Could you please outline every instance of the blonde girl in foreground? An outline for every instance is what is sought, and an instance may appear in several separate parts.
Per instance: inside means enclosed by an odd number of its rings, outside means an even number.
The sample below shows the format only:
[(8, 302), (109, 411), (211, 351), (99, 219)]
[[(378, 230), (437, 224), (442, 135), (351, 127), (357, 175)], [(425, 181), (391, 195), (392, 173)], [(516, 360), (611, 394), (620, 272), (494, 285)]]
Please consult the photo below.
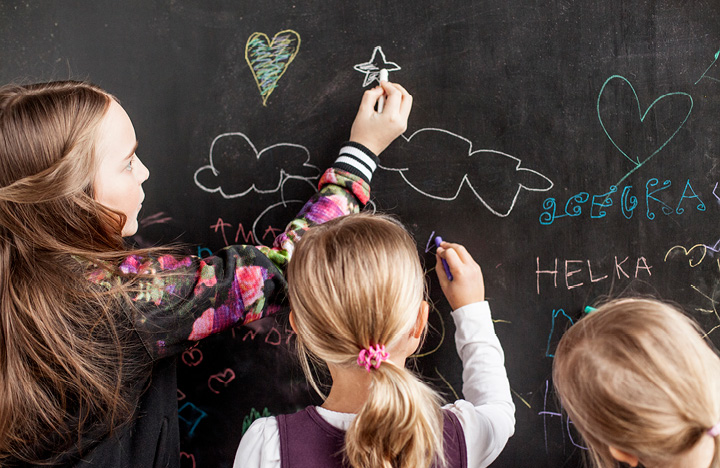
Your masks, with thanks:
[[(328, 366), (333, 385), (323, 404), (294, 414), (258, 419), (241, 440), (234, 467), (330, 468), (348, 466), (359, 468), (400, 467), (405, 468), (487, 466), (497, 457), (514, 431), (514, 409), (504, 366), (503, 351), (494, 332), (480, 268), (462, 245), (444, 242), (438, 250), (437, 261), (441, 287), (452, 307), (456, 328), (456, 346), (463, 363), (463, 400), (441, 407), (441, 398), (405, 366), (405, 359), (417, 350), (426, 329), (429, 308), (424, 299), (424, 275), (413, 239), (396, 221), (384, 216), (361, 214), (342, 217), (309, 230), (299, 243), (288, 269), (292, 327), (296, 330), (301, 360), (307, 377), (320, 395), (309, 362)], [(440, 263), (445, 258), (455, 279), (449, 282)]]
[(700, 329), (692, 320), (670, 305), (649, 299), (624, 299), (607, 303), (572, 326), (562, 338), (555, 354), (553, 379), (562, 404), (571, 420), (586, 441), (593, 467), (621, 467), (620, 462), (647, 468), (706, 468), (719, 466), (716, 443), (720, 430), (720, 359), (702, 338)]

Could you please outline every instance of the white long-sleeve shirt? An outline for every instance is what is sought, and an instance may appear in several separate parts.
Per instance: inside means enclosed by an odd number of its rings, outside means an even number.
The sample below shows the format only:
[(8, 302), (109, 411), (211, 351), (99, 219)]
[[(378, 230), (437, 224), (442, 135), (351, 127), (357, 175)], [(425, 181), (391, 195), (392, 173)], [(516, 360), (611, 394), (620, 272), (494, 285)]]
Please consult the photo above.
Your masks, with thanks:
[[(443, 406), (457, 415), (463, 429), (467, 446), (468, 468), (486, 467), (495, 460), (514, 431), (515, 420), (514, 415), (515, 410), (504, 365), (504, 353), (494, 330), (488, 303), (484, 301), (467, 305), (456, 310), (452, 314), (456, 327), (455, 339), (457, 351), (463, 363), (463, 394), (465, 399)], [(281, 468), (279, 432), (275, 416), (257, 419), (248, 429), (241, 441), (236, 454), (234, 468)], [(332, 426), (347, 431), (356, 414), (334, 412), (320, 407), (316, 407), (319, 414)]]

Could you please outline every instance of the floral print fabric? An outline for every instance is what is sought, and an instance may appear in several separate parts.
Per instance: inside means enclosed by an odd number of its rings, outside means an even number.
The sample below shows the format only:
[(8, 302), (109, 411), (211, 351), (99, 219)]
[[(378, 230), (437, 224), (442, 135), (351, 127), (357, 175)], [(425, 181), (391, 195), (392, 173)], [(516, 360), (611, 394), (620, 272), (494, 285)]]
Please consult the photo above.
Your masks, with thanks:
[[(131, 296), (136, 310), (133, 320), (137, 331), (150, 355), (155, 359), (181, 352), (196, 341), (236, 325), (248, 323), (276, 312), (285, 304), (287, 286), (283, 271), (292, 254), (295, 244), (309, 227), (343, 215), (356, 212), (369, 200), (369, 186), (366, 181), (350, 173), (330, 167), (319, 181), (319, 191), (306, 204), (282, 234), (277, 236), (272, 247), (240, 245), (226, 247), (213, 256), (202, 258), (191, 256), (177, 258), (169, 255), (152, 258), (129, 257), (119, 266), (123, 275), (141, 274), (149, 279), (141, 279)], [(101, 284), (110, 283), (108, 275), (97, 269), (89, 274), (91, 281)]]

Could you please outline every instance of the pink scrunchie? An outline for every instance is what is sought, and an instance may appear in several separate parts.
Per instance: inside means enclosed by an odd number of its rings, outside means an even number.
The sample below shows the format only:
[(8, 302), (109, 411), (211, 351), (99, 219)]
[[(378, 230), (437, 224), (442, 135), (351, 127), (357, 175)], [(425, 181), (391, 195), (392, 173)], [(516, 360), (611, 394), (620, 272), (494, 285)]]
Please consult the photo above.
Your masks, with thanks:
[(720, 422), (718, 422), (718, 423), (709, 429), (708, 428), (707, 434), (714, 438), (720, 435)]
[(357, 362), (360, 367), (364, 367), (369, 372), (373, 368), (378, 369), (381, 363), (389, 358), (389, 353), (386, 352), (384, 345), (376, 345), (374, 346), (370, 346), (369, 349), (364, 349), (359, 352)]

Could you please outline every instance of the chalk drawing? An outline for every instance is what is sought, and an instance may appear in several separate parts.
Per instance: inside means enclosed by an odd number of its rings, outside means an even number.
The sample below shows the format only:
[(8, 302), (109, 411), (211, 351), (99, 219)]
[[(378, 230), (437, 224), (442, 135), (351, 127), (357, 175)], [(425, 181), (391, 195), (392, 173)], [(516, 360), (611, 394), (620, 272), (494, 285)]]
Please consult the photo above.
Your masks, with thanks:
[(541, 411), (537, 414), (543, 416), (543, 421), (545, 437), (545, 443), (546, 453), (548, 453), (547, 429), (546, 416), (556, 416), (561, 418), (561, 424), (563, 419), (566, 419), (565, 424), (565, 429), (570, 439), (570, 441), (574, 446), (583, 450), (588, 450), (588, 448), (581, 445), (575, 442), (573, 438), (572, 433), (570, 429), (570, 424), (573, 424), (569, 417), (564, 417), (561, 413), (557, 412), (553, 412), (547, 411), (547, 398), (549, 386), (549, 381), (546, 380), (545, 385), (545, 392), (543, 404), (543, 411)]
[(551, 340), (555, 329), (556, 322), (556, 318), (561, 314), (569, 321), (571, 325), (575, 323), (574, 322), (571, 317), (567, 315), (563, 309), (556, 309), (558, 310), (553, 310), (552, 315), (552, 321), (551, 328), (548, 339), (547, 344), (545, 356), (554, 358), (554, 354), (551, 354), (550, 351)]
[(447, 380), (439, 371), (436, 366), (434, 369), (436, 373), (440, 378), (448, 387), (452, 392), (454, 397), (454, 401), (456, 401), (460, 399), (459, 395), (453, 387)]
[[(184, 452), (180, 452), (180, 459), (181, 467), (184, 468), (196, 468), (196, 463), (195, 458), (193, 454), (189, 454)], [(182, 460), (186, 459), (189, 460), (190, 465), (189, 466)]]
[(429, 237), (425, 247), (425, 253), (431, 252), (430, 251), (435, 246), (434, 241), (435, 235), (435, 231), (432, 231), (430, 237)]
[(252, 423), (257, 419), (264, 417), (268, 417), (272, 415), (266, 407), (261, 411), (263, 412), (258, 412), (255, 408), (251, 408), (250, 414), (244, 416), (242, 423), (242, 430), (241, 434), (244, 435)]
[[(679, 250), (687, 257), (690, 257), (688, 261), (690, 267), (694, 268), (701, 264), (705, 258), (707, 253), (708, 246), (701, 244), (695, 244), (689, 250), (684, 246), (680, 245), (676, 245), (670, 248), (665, 255), (664, 260), (666, 263), (672, 251)], [(697, 249), (699, 253), (699, 258), (692, 256), (693, 252)]]
[[(704, 293), (698, 288), (694, 285), (691, 284), (691, 288), (701, 295), (710, 302), (712, 309), (708, 309), (698, 308), (696, 310), (704, 314), (713, 314), (720, 324), (720, 315), (718, 313), (716, 305), (719, 303), (714, 298), (718, 292), (718, 286), (720, 286), (718, 283), (716, 283), (710, 296)], [(703, 338), (707, 338), (710, 334), (720, 327), (719, 323), (709, 331), (703, 335)]]
[(710, 255), (713, 256), (720, 251), (720, 239), (718, 239), (712, 246), (705, 244), (704, 244), (707, 249), (711, 251)]
[(187, 402), (178, 409), (178, 419), (189, 426), (188, 435), (192, 437), (200, 421), (207, 416), (206, 412), (200, 409), (191, 402)]
[(181, 357), (182, 361), (188, 366), (193, 367), (198, 366), (202, 362), (203, 358), (203, 354), (201, 350), (197, 348), (193, 347), (184, 351)]
[(531, 409), (532, 408), (530, 404), (516, 391), (514, 389), (510, 388), (511, 392), (524, 403), (527, 407)]
[(218, 394), (221, 392), (215, 388), (218, 387), (218, 383), (226, 387), (232, 381), (236, 378), (235, 372), (232, 369), (228, 368), (223, 371), (219, 373), (210, 376), (208, 380), (208, 386), (211, 392)]
[(304, 181), (314, 188), (314, 181), (320, 177), (320, 168), (309, 163), (310, 157), (308, 149), (301, 145), (290, 143), (278, 143), (258, 151), (255, 146), (245, 134), (237, 132), (222, 133), (215, 137), (210, 145), (209, 163), (196, 170), (194, 174), (195, 184), (202, 190), (209, 193), (219, 193), (223, 198), (231, 199), (245, 196), (252, 192), (260, 194), (277, 193), (283, 194), (283, 186), (290, 178)]
[[(687, 257), (691, 257), (688, 261), (690, 267), (694, 268), (703, 263), (707, 256), (714, 257), (720, 250), (720, 238), (712, 245), (700, 243), (694, 245), (689, 249), (682, 245), (676, 245), (670, 248), (665, 254), (664, 261), (667, 261), (670, 253), (676, 250), (680, 250)], [(691, 256), (696, 249), (698, 250), (698, 254)], [(716, 259), (716, 260), (720, 266), (720, 259)]]
[[(559, 218), (567, 217), (588, 216), (593, 219), (604, 218), (607, 214), (606, 210), (615, 206), (615, 211), (621, 211), (624, 218), (630, 220), (633, 216), (633, 211), (640, 206), (637, 196), (631, 194), (632, 185), (626, 185), (623, 189), (618, 201), (613, 200), (614, 194), (618, 194), (618, 187), (612, 185), (607, 193), (591, 195), (587, 192), (583, 192), (570, 196), (565, 204), (564, 212), (553, 196), (543, 201), (543, 211), (539, 217), (540, 224), (549, 225)], [(682, 206), (687, 200), (696, 199), (695, 209), (700, 212), (704, 212), (708, 209), (693, 187), (691, 181), (687, 179), (682, 193), (675, 208), (674, 208), (658, 197), (658, 193), (668, 191), (663, 195), (666, 200), (673, 195), (668, 190), (672, 185), (672, 181), (667, 179), (663, 181), (653, 177), (647, 180), (644, 186), (645, 213), (647, 218), (653, 221), (656, 217), (655, 208), (659, 206), (662, 213), (667, 217), (673, 214), (680, 215), (686, 212), (686, 208)]]
[[(720, 78), (707, 75), (711, 68), (717, 63), (718, 59), (720, 56), (720, 50), (719, 50), (715, 53), (713, 62), (706, 69), (701, 76), (694, 84), (697, 85), (702, 79), (706, 79), (718, 82), (720, 82)], [(715, 67), (716, 69), (719, 67)]]
[[(682, 245), (676, 245), (670, 248), (665, 254), (664, 261), (667, 262), (669, 257), (676, 257), (679, 255), (687, 259), (690, 268), (695, 268), (702, 264), (708, 257), (714, 257), (720, 249), (720, 238), (712, 246), (702, 243), (698, 243), (689, 248), (689, 249)], [(706, 294), (694, 284), (690, 284), (690, 287), (704, 298), (710, 303), (710, 309), (699, 307), (694, 310), (706, 315), (713, 315), (719, 323), (703, 335), (703, 339), (707, 337), (720, 327), (720, 316), (716, 306), (719, 302), (714, 298), (718, 297), (720, 284), (716, 281), (712, 287), (712, 291)], [(720, 258), (715, 258), (714, 263), (720, 273)]]
[[(537, 171), (521, 167), (522, 161), (514, 156), (499, 151), (488, 149), (474, 150), (471, 140), (447, 130), (436, 128), (421, 128), (408, 137), (402, 135), (391, 147), (395, 153), (414, 153), (399, 158), (394, 154), (383, 155), (383, 164), (378, 166), (384, 170), (397, 172), (410, 187), (423, 196), (440, 201), (453, 201), (458, 197), (463, 187), (467, 187), (473, 194), (490, 212), (499, 217), (506, 217), (511, 213), (522, 190), (545, 192), (554, 186), (551, 180)], [(438, 148), (442, 148), (443, 154), (437, 154), (437, 161), (430, 161), (426, 158), (418, 158), (417, 154), (434, 156)], [(428, 178), (428, 167), (432, 167), (433, 178)], [(389, 165), (393, 161), (398, 161), (396, 168)]]
[[(435, 140), (449, 136), (458, 139), (467, 145), (467, 150), (454, 158), (443, 155), (443, 160), (432, 166), (435, 176), (432, 181), (427, 179), (428, 162), (418, 160), (419, 158), (404, 158), (400, 168), (385, 163), (388, 150), (384, 155), (382, 169), (397, 172), (410, 187), (424, 196), (438, 200), (451, 201), (456, 199), (463, 186), (467, 186), (480, 201), (496, 216), (505, 217), (511, 212), (521, 190), (538, 191), (546, 191), (552, 189), (553, 183), (548, 178), (535, 171), (520, 167), (521, 161), (513, 156), (494, 150), (472, 150), (472, 144), (468, 139), (443, 129), (433, 128), (422, 128), (409, 137), (401, 136), (409, 144), (416, 136), (421, 135), (421, 139), (427, 142), (426, 137), (435, 135)], [(379, 81), (380, 70), (384, 69), (390, 72), (402, 69), (398, 64), (387, 60), (381, 46), (376, 46), (369, 61), (353, 65), (355, 70), (365, 74), (363, 87)], [(489, 200), (488, 196), (481, 195), (479, 191), (488, 184), (490, 178), (498, 178), (498, 168), (505, 169), (501, 177), (509, 177), (517, 183), (511, 196), (509, 204), (505, 201)], [(438, 180), (450, 180), (457, 181), (456, 193), (440, 194), (430, 188), (437, 185)], [(432, 148), (447, 148), (442, 145), (427, 146), (427, 150), (421, 154), (433, 154)], [(469, 163), (463, 160), (467, 156), (475, 157)], [(502, 161), (510, 161), (514, 167), (509, 168)], [(491, 161), (497, 164), (481, 166)], [(454, 174), (460, 170), (463, 174)]]
[[(273, 204), (264, 209), (256, 218), (252, 226), (252, 232), (256, 239), (265, 243), (264, 238), (258, 235), (257, 230), (259, 224), (262, 218), (267, 214), (276, 208), (281, 207), (285, 207), (291, 204), (294, 204), (298, 206), (298, 212), (306, 202), (301, 200), (283, 200), (283, 201)], [(266, 244), (273, 244), (270, 242)]]
[[(603, 84), (598, 95), (597, 102), (597, 115), (601, 126), (604, 132), (615, 148), (627, 159), (635, 166), (613, 185), (617, 187), (633, 173), (639, 169), (663, 149), (668, 144), (684, 125), (688, 119), (693, 109), (693, 98), (689, 94), (682, 92), (672, 92), (664, 94), (653, 101), (647, 109), (643, 112), (641, 107), (639, 98), (634, 88), (628, 79), (619, 75), (611, 75)], [(666, 123), (672, 133), (662, 141), (658, 142), (658, 147), (646, 154), (628, 154), (620, 145), (617, 140), (620, 135), (616, 134), (614, 138), (608, 130), (606, 124), (609, 120), (603, 120), (601, 108), (601, 101), (608, 86), (612, 81), (614, 85), (619, 81), (618, 85), (627, 84), (637, 105), (637, 110), (639, 115), (640, 123), (644, 122), (650, 111), (655, 106), (662, 102), (664, 104), (682, 101), (686, 101), (688, 105), (686, 114), (675, 122)], [(653, 125), (653, 131), (657, 131), (659, 125)], [(617, 85), (613, 89), (620, 89)], [(607, 109), (606, 105), (603, 109)], [(624, 124), (621, 128), (625, 128)]]
[(273, 326), (268, 329), (263, 331), (255, 330), (249, 327), (245, 327), (248, 331), (242, 336), (242, 341), (246, 341), (248, 338), (253, 342), (259, 333), (264, 338), (263, 341), (267, 344), (274, 346), (279, 346), (282, 344), (288, 345), (290, 341), (296, 334), (292, 329), (284, 328), (281, 330)]
[(139, 221), (141, 227), (144, 227), (155, 224), (165, 224), (173, 220), (170, 216), (167, 216), (165, 212), (159, 212), (152, 215), (144, 217)]
[(255, 32), (246, 41), (245, 58), (251, 70), (262, 99), (263, 106), (267, 106), (267, 101), (270, 95), (275, 89), (279, 80), (287, 70), (288, 66), (295, 58), (299, 50), (301, 40), (299, 34), (291, 29), (277, 32), (271, 41), (265, 33)]
[(376, 46), (373, 51), (370, 61), (354, 65), (354, 70), (365, 74), (363, 85), (363, 87), (370, 85), (373, 81), (377, 81), (379, 83), (380, 78), (379, 77), (380, 70), (384, 69), (389, 72), (401, 70), (400, 66), (393, 62), (388, 62), (382, 49), (381, 46)]

